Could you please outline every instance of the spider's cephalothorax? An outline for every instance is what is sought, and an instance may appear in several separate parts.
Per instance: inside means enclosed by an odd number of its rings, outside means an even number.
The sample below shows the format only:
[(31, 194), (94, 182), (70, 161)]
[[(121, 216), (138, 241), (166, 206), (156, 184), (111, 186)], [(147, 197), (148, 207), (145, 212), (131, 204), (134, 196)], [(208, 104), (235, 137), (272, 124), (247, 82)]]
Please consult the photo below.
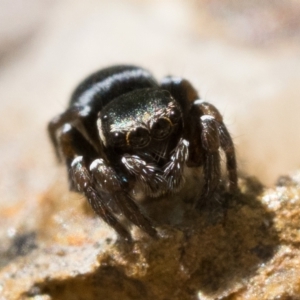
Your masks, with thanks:
[(112, 201), (119, 210), (133, 223), (153, 237), (156, 233), (151, 221), (143, 215), (131, 195), (131, 191), (138, 182), (145, 194), (151, 197), (156, 197), (162, 194), (173, 193), (182, 188), (184, 167), (203, 167), (204, 184), (198, 204), (209, 200), (218, 186), (221, 178), (219, 148), (225, 151), (229, 182), (229, 189), (233, 192), (237, 187), (236, 161), (233, 143), (220, 114), (214, 106), (199, 99), (197, 92), (187, 80), (176, 77), (165, 77), (159, 84), (147, 70), (133, 66), (114, 66), (93, 74), (83, 81), (74, 92), (67, 110), (53, 119), (49, 124), (49, 133), (58, 157), (64, 159), (69, 170), (71, 189), (83, 193), (96, 213), (125, 239), (130, 240), (130, 233), (118, 219), (108, 204)]

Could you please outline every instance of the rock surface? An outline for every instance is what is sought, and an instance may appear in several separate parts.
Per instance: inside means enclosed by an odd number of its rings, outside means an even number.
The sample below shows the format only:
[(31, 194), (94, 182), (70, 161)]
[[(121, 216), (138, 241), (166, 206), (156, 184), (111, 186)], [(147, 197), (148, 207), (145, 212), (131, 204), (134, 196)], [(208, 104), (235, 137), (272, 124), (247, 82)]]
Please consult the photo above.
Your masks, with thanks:
[(26, 234), (16, 232), (11, 239), (11, 246), (5, 252), (7, 259), (3, 264), (0, 274), (1, 299), (174, 299), (298, 299), (300, 294), (300, 252), (299, 248), (300, 200), (300, 172), (291, 177), (281, 178), (275, 188), (264, 188), (254, 177), (240, 180), (241, 192), (235, 195), (221, 193), (215, 196), (219, 199), (201, 211), (196, 211), (191, 208), (191, 204), (184, 201), (184, 197), (171, 199), (161, 199), (143, 204), (144, 208), (155, 222), (159, 231), (159, 239), (150, 238), (137, 229), (133, 230), (134, 242), (130, 245), (116, 239), (112, 230), (106, 227), (99, 219), (92, 216), (81, 196), (69, 193), (58, 184), (46, 194), (41, 196), (40, 203), (35, 212), (38, 216), (35, 230)]

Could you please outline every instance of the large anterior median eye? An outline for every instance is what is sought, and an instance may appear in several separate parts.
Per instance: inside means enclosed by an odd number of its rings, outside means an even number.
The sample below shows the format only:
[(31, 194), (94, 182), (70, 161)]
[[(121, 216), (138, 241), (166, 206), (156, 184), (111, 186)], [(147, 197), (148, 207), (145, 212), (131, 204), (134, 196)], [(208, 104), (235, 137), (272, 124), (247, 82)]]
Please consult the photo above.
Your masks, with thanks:
[(178, 123), (181, 118), (181, 113), (177, 108), (173, 108), (170, 112), (170, 113), (169, 117), (172, 123), (173, 124), (174, 124)]
[(150, 141), (150, 136), (148, 130), (140, 127), (136, 129), (129, 132), (127, 136), (127, 141), (129, 145), (133, 147), (140, 148), (144, 147), (148, 145)]
[(124, 133), (122, 132), (120, 132), (116, 131), (111, 134), (111, 137), (110, 142), (113, 147), (121, 147), (126, 145), (126, 138)]
[(153, 125), (151, 131), (151, 135), (156, 139), (160, 140), (166, 138), (171, 132), (172, 128), (172, 124), (170, 120), (166, 118), (159, 118)]

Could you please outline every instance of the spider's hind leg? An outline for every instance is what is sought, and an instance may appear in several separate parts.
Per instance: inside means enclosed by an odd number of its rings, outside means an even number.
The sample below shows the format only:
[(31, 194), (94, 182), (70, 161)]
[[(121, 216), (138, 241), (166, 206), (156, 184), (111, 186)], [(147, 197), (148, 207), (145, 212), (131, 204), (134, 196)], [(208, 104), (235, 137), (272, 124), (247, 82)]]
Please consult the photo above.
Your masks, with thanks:
[(180, 105), (184, 115), (188, 113), (191, 103), (197, 99), (199, 99), (199, 97), (198, 93), (189, 81), (181, 77), (167, 76), (162, 79), (160, 85), (162, 89), (164, 89), (168, 90), (173, 97)]
[(64, 112), (55, 117), (49, 122), (48, 127), (48, 133), (58, 159), (61, 162), (62, 158), (60, 151), (60, 141), (61, 137), (60, 133), (62, 128), (66, 126), (72, 126), (72, 128), (76, 128), (87, 141), (97, 150), (99, 150), (98, 145), (93, 142), (95, 137), (97, 133), (93, 127), (89, 126), (88, 132), (86, 126), (86, 117), (89, 115), (90, 109), (89, 107), (73, 106), (68, 109)]

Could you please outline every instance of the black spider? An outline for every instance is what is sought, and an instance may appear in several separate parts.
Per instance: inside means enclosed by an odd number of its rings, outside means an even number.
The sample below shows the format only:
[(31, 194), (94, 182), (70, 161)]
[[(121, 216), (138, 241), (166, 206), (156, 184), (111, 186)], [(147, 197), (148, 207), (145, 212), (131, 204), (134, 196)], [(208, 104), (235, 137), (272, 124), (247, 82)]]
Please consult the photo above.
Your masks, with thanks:
[(207, 202), (218, 186), (221, 179), (219, 147), (225, 151), (230, 191), (237, 189), (236, 157), (232, 140), (218, 110), (211, 104), (199, 99), (197, 92), (187, 80), (177, 77), (167, 76), (159, 84), (147, 70), (133, 66), (114, 66), (95, 73), (84, 80), (73, 93), (68, 109), (50, 122), (48, 127), (51, 140), (55, 148), (58, 158), (65, 160), (69, 173), (71, 189), (84, 194), (95, 212), (121, 236), (128, 240), (132, 239), (130, 233), (116, 217), (109, 203), (113, 203), (124, 216), (151, 236), (156, 236), (156, 231), (149, 219), (142, 214), (131, 193), (134, 187), (139, 184), (146, 195), (153, 197), (178, 191), (182, 187), (184, 167), (196, 167), (203, 166), (204, 184), (198, 204)]

